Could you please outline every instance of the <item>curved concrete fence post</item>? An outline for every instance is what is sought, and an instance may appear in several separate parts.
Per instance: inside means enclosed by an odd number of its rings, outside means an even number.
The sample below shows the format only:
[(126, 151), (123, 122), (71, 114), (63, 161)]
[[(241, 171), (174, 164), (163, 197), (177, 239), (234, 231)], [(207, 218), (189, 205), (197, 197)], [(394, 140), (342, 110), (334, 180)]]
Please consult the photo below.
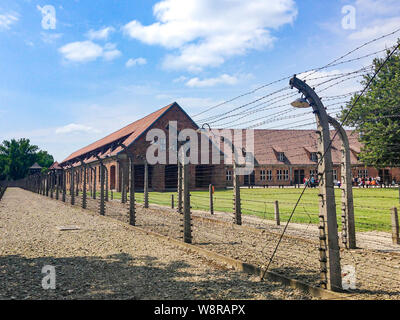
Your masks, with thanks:
[(349, 249), (355, 249), (356, 247), (355, 221), (354, 214), (354, 205), (353, 200), (352, 179), (351, 164), (350, 155), (350, 147), (349, 142), (346, 131), (344, 129), (337, 120), (328, 115), (328, 120), (331, 125), (337, 130), (341, 140), (342, 146), (341, 174), (342, 182), (341, 186), (342, 194), (342, 215), (344, 218), (344, 224), (342, 227), (345, 231), (346, 235), (345, 240), (346, 244)]
[(300, 107), (312, 107), (314, 113), (316, 118), (318, 139), (318, 152), (319, 156), (318, 163), (320, 218), (325, 218), (327, 227), (328, 261), (328, 266), (327, 270), (320, 269), (322, 274), (327, 272), (327, 284), (322, 282), (320, 283), (333, 291), (342, 291), (342, 283), (340, 259), (340, 252), (338, 236), (338, 227), (336, 217), (336, 210), (334, 189), (333, 176), (333, 167), (332, 163), (330, 134), (328, 117), (326, 110), (319, 97), (311, 87), (303, 81), (294, 76), (290, 81), (290, 86), (299, 90), (304, 96), (304, 102), (308, 102), (308, 105), (303, 103)]

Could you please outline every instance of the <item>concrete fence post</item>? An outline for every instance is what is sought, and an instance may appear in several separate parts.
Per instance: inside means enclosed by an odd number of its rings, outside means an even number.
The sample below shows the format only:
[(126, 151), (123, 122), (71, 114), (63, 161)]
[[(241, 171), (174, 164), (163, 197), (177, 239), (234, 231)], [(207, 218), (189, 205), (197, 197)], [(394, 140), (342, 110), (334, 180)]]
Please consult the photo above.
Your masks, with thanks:
[(355, 226), (354, 207), (353, 198), (351, 165), (350, 154), (351, 152), (347, 133), (338, 121), (330, 116), (328, 116), (328, 121), (337, 131), (341, 141), (341, 152), (342, 156), (341, 167), (341, 176), (342, 182), (341, 186), (342, 194), (342, 240), (346, 247), (350, 249), (356, 249), (356, 239)]
[(213, 216), (214, 212), (213, 195), (213, 186), (211, 183), (209, 186), (209, 202), (210, 214), (212, 214)]
[(126, 189), (125, 174), (124, 169), (124, 165), (122, 161), (119, 161), (120, 172), (121, 182), (121, 203), (126, 203), (125, 195)]
[(328, 264), (327, 250), (328, 250), (326, 233), (325, 224), (325, 216), (320, 214), (319, 217), (319, 251), (320, 273), (320, 284), (322, 287), (326, 289), (328, 285), (328, 271), (327, 262)]
[(50, 180), (50, 198), (53, 199), (54, 197), (54, 175), (52, 171), (49, 176)]
[(148, 164), (146, 160), (145, 159), (144, 168), (144, 208), (149, 208), (149, 196), (148, 191), (149, 179)]
[(135, 199), (135, 174), (134, 169), (135, 171), (133, 158), (131, 155), (129, 158), (130, 169), (129, 178), (130, 183), (129, 188), (129, 199), (130, 207), (129, 211), (130, 217), (130, 225), (135, 225), (136, 223)]
[(190, 165), (187, 164), (183, 165), (183, 202), (184, 224), (184, 242), (187, 243), (192, 243), (191, 224), (191, 210), (190, 201), (189, 180), (189, 166)]
[(87, 175), (88, 189), (89, 194), (88, 195), (91, 199), (93, 196), (93, 191), (92, 187), (93, 183), (93, 170), (91, 166), (89, 165), (87, 165), (88, 171)]
[(56, 200), (59, 200), (59, 189), (60, 179), (60, 175), (58, 171), (56, 174)]
[(275, 200), (274, 206), (274, 210), (276, 225), (279, 226), (280, 226), (280, 217), (279, 208), (279, 204), (278, 199), (276, 202)]
[(235, 224), (240, 225), (242, 225), (241, 208), (240, 186), (239, 174), (238, 176), (237, 172), (237, 165), (235, 160), (234, 159), (233, 166), (233, 173), (234, 193), (234, 208), (235, 220)]
[(317, 125), (318, 147), (318, 155), (319, 199), (320, 217), (323, 216), (326, 221), (327, 231), (328, 257), (328, 288), (333, 291), (342, 291), (342, 280), (338, 231), (333, 176), (333, 168), (331, 150), (331, 138), (329, 128), (328, 114), (321, 100), (314, 90), (306, 83), (295, 76), (290, 81), (290, 86), (297, 89), (303, 94), (315, 116)]
[(76, 184), (75, 193), (77, 197), (79, 196), (79, 192), (80, 176), (80, 170), (79, 168), (76, 172)]
[[(38, 193), (41, 195), (43, 195), (43, 179), (42, 175), (39, 175), (39, 189)], [(26, 187), (28, 183), (28, 179), (26, 179)]]
[(105, 172), (103, 163), (100, 163), (100, 204), (99, 211), (100, 215), (105, 215), (105, 190), (104, 186), (105, 182)]
[(399, 225), (398, 212), (396, 207), (395, 207), (391, 209), (392, 225), (392, 238), (393, 244), (398, 245), (400, 245)]
[(93, 197), (94, 201), (96, 198), (97, 186), (96, 188), (97, 179), (96, 168), (93, 168)]
[(182, 165), (179, 160), (178, 163), (178, 188), (177, 192), (178, 198), (177, 211), (182, 214), (183, 212), (183, 202), (182, 195), (183, 190), (182, 169)]
[(87, 208), (87, 168), (85, 164), (83, 164), (83, 187), (82, 204), (82, 208), (85, 209)]
[(108, 169), (105, 165), (104, 167), (105, 175), (105, 201), (108, 202), (109, 200), (109, 193), (108, 180), (109, 174)]
[(69, 189), (68, 191), (70, 196), (72, 196), (72, 189), (73, 191), (72, 186), (72, 167), (67, 171), (67, 175), (69, 176)]
[[(42, 174), (40, 177), (40, 182), (41, 186), (40, 184), (40, 189), (39, 193), (42, 195), (44, 195), (44, 178)], [(29, 179), (28, 182), (29, 184)]]
[(62, 175), (62, 201), (65, 202), (66, 202), (66, 172), (67, 171), (63, 170)]
[(49, 176), (47, 173), (46, 178), (46, 195), (48, 198), (50, 189), (49, 182)]
[(74, 184), (75, 182), (75, 178), (74, 167), (72, 166), (70, 175), (71, 175), (70, 189), (71, 197), (71, 205), (74, 205), (75, 203), (75, 188)]

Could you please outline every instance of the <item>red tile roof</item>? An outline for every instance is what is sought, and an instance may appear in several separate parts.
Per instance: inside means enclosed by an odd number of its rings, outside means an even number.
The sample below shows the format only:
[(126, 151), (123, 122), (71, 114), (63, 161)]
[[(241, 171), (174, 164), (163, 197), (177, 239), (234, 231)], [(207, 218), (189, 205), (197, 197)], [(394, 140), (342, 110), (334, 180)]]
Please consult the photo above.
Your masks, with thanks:
[(49, 170), (60, 170), (62, 169), (59, 164), (58, 162), (54, 162), (49, 168)]
[[(168, 110), (174, 105), (178, 104), (175, 102), (156, 111), (141, 119), (136, 121), (113, 133), (83, 148), (73, 153), (60, 163), (64, 166), (67, 162), (75, 159), (85, 155), (98, 149), (105, 147), (110, 144), (119, 140), (123, 140), (124, 145), (128, 146), (137, 138)], [(103, 154), (115, 155), (119, 152), (122, 151), (122, 147), (118, 147), (118, 148), (112, 151), (108, 150)]]
[[(317, 135), (315, 130), (276, 130), (258, 129), (254, 131), (254, 153), (255, 159), (258, 164), (277, 165), (291, 164), (292, 165), (312, 165), (317, 163), (311, 160), (310, 153), (318, 151)], [(341, 163), (341, 143), (340, 138), (338, 134), (332, 144), (332, 162), (337, 165)], [(357, 134), (350, 130), (346, 130), (351, 150), (360, 150), (362, 145), (358, 140)], [(357, 159), (357, 155), (351, 152), (351, 164), (360, 164)], [(286, 158), (286, 162), (279, 161), (277, 152), (283, 152)], [(243, 140), (242, 144), (245, 148), (245, 139), (246, 135), (243, 131)], [(331, 131), (331, 138), (333, 138), (335, 131)]]

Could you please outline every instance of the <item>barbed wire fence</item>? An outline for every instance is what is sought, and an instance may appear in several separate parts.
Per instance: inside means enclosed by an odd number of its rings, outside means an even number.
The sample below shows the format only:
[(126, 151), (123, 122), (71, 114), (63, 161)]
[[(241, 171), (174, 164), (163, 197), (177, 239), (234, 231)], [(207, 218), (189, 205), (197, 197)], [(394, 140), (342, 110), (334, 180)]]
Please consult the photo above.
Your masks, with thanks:
[[(108, 191), (111, 168), (98, 159), (99, 163), (83, 159), (80, 163), (70, 163), (63, 171), (31, 176), (26, 181), (25, 188), (45, 196), (119, 219), (128, 223), (203, 247), (209, 250), (264, 268), (265, 272), (272, 271), (307, 283), (314, 286), (321, 286), (325, 279), (321, 278), (321, 269), (328, 267), (321, 253), (321, 231), (318, 227), (321, 217), (318, 201), (318, 190), (307, 184), (301, 189), (302, 183), (290, 184), (291, 174), (282, 172), (279, 177), (272, 177), (267, 170), (256, 168), (261, 182), (257, 185), (251, 180), (255, 178), (255, 172), (247, 177), (235, 177), (233, 167), (202, 166), (194, 167), (177, 165), (164, 173), (164, 180), (179, 188), (170, 192), (149, 192), (151, 169), (146, 165), (120, 161), (120, 182)], [(356, 221), (357, 240), (363, 249), (349, 250), (339, 241), (343, 278), (349, 273), (355, 276), (356, 284), (353, 289), (347, 289), (357, 297), (400, 298), (400, 257), (396, 245), (389, 245), (393, 223), (393, 207), (399, 204), (399, 196), (395, 185), (385, 185), (378, 194), (371, 192), (378, 188), (354, 188), (354, 206)], [(313, 141), (308, 147), (317, 150), (314, 113), (287, 107), (298, 94), (292, 92), (290, 86), (275, 86), (292, 78), (285, 77), (208, 108), (192, 117), (200, 124), (206, 123), (214, 128), (229, 129), (233, 127), (244, 130), (261, 129), (279, 130), (279, 135), (255, 144), (255, 155), (266, 148), (284, 143), (292, 151), (291, 159), (301, 158), (300, 152), (305, 147), (298, 142), (303, 138)], [(328, 115), (335, 116), (353, 95), (361, 96), (369, 86), (357, 91), (350, 87), (338, 95), (332, 90), (350, 81), (361, 79), (373, 71), (371, 63), (351, 72), (336, 72), (319, 76), (318, 72), (331, 68), (366, 59), (388, 51), (386, 49), (344, 60), (362, 48), (400, 31), (400, 29), (362, 45), (324, 66), (299, 73), (299, 77), (307, 80), (323, 101)], [(246, 102), (228, 107), (223, 112), (215, 113), (218, 108), (229, 105), (256, 94), (260, 95)], [(329, 149), (337, 147), (337, 130), (330, 137)], [(228, 188), (219, 191), (214, 181), (228, 181)], [(341, 210), (340, 189), (336, 188), (336, 211)], [(274, 161), (277, 157), (267, 156), (262, 160), (266, 163)], [(316, 163), (308, 169), (316, 174), (318, 167)], [(345, 228), (339, 216), (337, 220), (339, 228)], [(290, 132), (302, 128), (295, 136)], [(384, 200), (385, 205), (378, 205), (378, 200)], [(247, 186), (238, 189), (237, 183)], [(392, 55), (398, 46), (391, 48)], [(352, 267), (349, 272), (345, 267)]]

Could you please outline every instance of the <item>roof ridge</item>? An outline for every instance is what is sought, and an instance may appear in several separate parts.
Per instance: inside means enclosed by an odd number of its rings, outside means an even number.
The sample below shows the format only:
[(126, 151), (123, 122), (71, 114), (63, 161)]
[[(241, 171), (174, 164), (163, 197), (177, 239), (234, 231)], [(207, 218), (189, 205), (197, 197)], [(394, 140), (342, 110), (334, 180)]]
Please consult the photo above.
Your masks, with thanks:
[[(159, 113), (160, 113), (157, 118), (163, 114), (173, 106), (177, 103), (175, 102), (172, 103), (157, 110), (145, 116), (130, 123), (123, 127), (84, 147), (83, 147), (72, 153), (65, 159), (61, 163), (61, 164), (68, 161), (78, 157), (84, 154), (97, 149), (103, 147), (120, 139), (129, 137), (136, 132), (136, 128), (134, 128), (135, 124), (146, 121), (146, 119), (150, 119), (154, 117)], [(132, 130), (127, 130), (131, 127), (133, 127)]]

